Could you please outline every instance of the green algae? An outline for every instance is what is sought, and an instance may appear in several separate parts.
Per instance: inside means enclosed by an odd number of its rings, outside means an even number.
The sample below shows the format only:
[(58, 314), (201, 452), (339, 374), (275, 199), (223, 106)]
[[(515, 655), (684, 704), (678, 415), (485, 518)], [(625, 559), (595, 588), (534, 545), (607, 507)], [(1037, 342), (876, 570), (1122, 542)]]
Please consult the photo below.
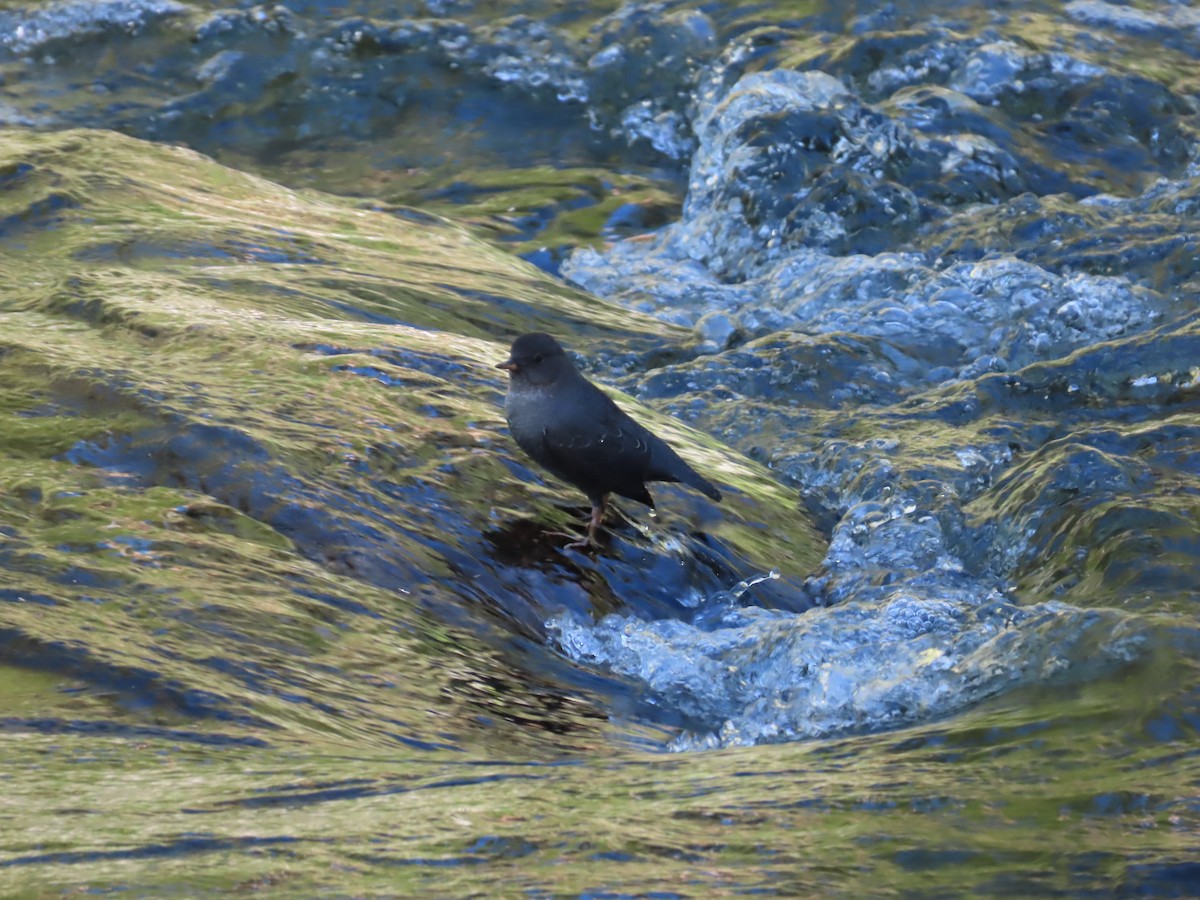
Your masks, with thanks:
[[(18, 891), (36, 871), (41, 890), (116, 889), (134, 896), (214, 895), (467, 896), (476, 893), (568, 896), (610, 890), (719, 896), (751, 889), (794, 896), (852, 893), (862, 896), (929, 892), (931, 885), (948, 893), (1071, 892), (1137, 884), (1137, 870), (1123, 868), (1114, 841), (1143, 867), (1180, 865), (1193, 851), (1195, 815), (1167, 811), (1179, 799), (1180, 781), (1157, 747), (1129, 755), (1116, 734), (1111, 749), (1098, 752), (1076, 737), (1109, 722), (1113, 697), (1099, 685), (1056, 700), (1032, 691), (968, 714), (952, 729), (931, 725), (887, 735), (646, 760), (624, 752), (567, 766), (517, 766), (494, 760), (484, 768), (451, 759), (401, 758), (315, 747), (302, 756), (254, 748), (219, 755), (150, 739), (132, 743), (32, 736), (11, 747), (7, 798), (32, 823), (20, 837), (8, 833), (0, 885)], [(58, 793), (33, 790), (48, 767), (59, 775)], [(1036, 702), (1048, 715), (1031, 728), (1025, 708)], [(947, 785), (947, 768), (973, 773)], [(1112, 793), (1113, 778), (1124, 778), (1125, 790)]]
[[(228, 171), (194, 154), (98, 133), (8, 136), (0, 210), (9, 228), (0, 261), (0, 627), (6, 653), (0, 688), (0, 894), (32, 897), (84, 891), (151, 897), (220, 895), (357, 896), (575, 895), (608, 891), (717, 896), (754, 890), (791, 895), (1104, 891), (1119, 882), (1137, 888), (1137, 865), (1170, 867), (1190, 859), (1198, 818), (1184, 737), (1143, 742), (1142, 696), (1163, 697), (1196, 677), (1167, 652), (1117, 679), (1013, 692), (942, 724), (871, 736), (673, 757), (637, 752), (636, 743), (660, 747), (662, 730), (613, 717), (600, 677), (536, 652), (536, 628), (488, 609), (488, 591), (506, 578), (540, 578), (537, 567), (497, 575), (469, 567), (484, 534), (522, 515), (552, 527), (567, 523), (562, 487), (517, 479), (498, 404), (503, 384), (492, 366), (516, 331), (545, 326), (585, 352), (618, 344), (644, 351), (685, 340), (679, 332), (570, 290), (434, 217), (391, 217)], [(716, 441), (654, 411), (639, 411), (730, 489), (720, 518), (704, 525), (756, 564), (802, 578), (822, 553), (790, 492)], [(844, 426), (856, 436), (894, 432), (912, 454), (947, 440), (917, 413)], [(576, 582), (542, 581), (555, 603), (585, 592), (598, 614), (613, 602), (594, 567)], [(652, 531), (682, 535), (696, 513), (672, 490)], [(408, 561), (411, 580), (389, 590), (363, 574), (389, 552)], [(174, 459), (210, 440), (231, 450)], [(817, 410), (813, 426), (830, 431), (838, 412)], [(264, 502), (254, 487), (295, 484)]]
[[(201, 714), (193, 727), (223, 733), (231, 716), (245, 733), (304, 741), (312, 733), (386, 745), (396, 740), (392, 717), (410, 741), (516, 746), (529, 743), (510, 722), (541, 718), (551, 688), (517, 675), (492, 647), (504, 632), (497, 620), (477, 614), (449, 629), (438, 617), (461, 607), (454, 580), (467, 577), (451, 543), (473, 541), (504, 518), (535, 512), (547, 525), (564, 527), (570, 516), (553, 505), (564, 489), (520, 483), (504, 465), (514, 452), (501, 433), (500, 376), (493, 367), (512, 335), (532, 327), (649, 348), (682, 338), (670, 328), (574, 292), (440, 219), (391, 217), (224, 169), (187, 150), (144, 144), (112, 133), (11, 136), (3, 166), (13, 187), (0, 202), (13, 230), (0, 263), (8, 287), (0, 301), (0, 409), (4, 416), (0, 504), (6, 587), (41, 601), (0, 606), (5, 625), (35, 647), (53, 647), (99, 685), (139, 672), (133, 693), (116, 691), (109, 716), (130, 720), (122, 704), (143, 689), (165, 698), (148, 717), (187, 718), (196, 693)], [(766, 568), (783, 567), (799, 577), (819, 558), (819, 545), (781, 487), (714, 441), (647, 412), (671, 438), (695, 444), (691, 458), (738, 488), (714, 532)], [(356, 544), (355, 532), (374, 533), (385, 519), (401, 528), (389, 539), (414, 578), (399, 595), (356, 575), (374, 551)], [(565, 694), (561, 729), (600, 734), (590, 699)], [(349, 493), (366, 500), (327, 519), (324, 500)], [(462, 693), (462, 682), (504, 684), (503, 695)], [(384, 481), (410, 493), (407, 500), (383, 496)], [(295, 519), (307, 544), (277, 530)], [(659, 527), (686, 527), (687, 519), (667, 514)], [(768, 527), (741, 518), (765, 513), (776, 520)], [(255, 501), (259, 478), (277, 495)], [(479, 707), (502, 714), (480, 725)]]

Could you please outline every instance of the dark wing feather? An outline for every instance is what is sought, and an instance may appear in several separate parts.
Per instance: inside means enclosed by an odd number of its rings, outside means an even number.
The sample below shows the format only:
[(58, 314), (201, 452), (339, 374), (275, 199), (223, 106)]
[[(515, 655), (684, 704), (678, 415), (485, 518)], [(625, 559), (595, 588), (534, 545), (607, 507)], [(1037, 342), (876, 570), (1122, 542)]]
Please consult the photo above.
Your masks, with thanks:
[(645, 485), (649, 481), (684, 482), (718, 501), (721, 496), (717, 488), (697, 473), (667, 444), (630, 417), (606, 394), (579, 375), (563, 388), (556, 416), (542, 427), (540, 453), (530, 453), (555, 474), (579, 487), (594, 501), (611, 492), (653, 506), (653, 500)]
[(611, 492), (654, 506), (644, 483), (650, 475), (654, 437), (630, 418), (605, 395), (601, 394), (607, 402), (586, 407), (595, 410), (597, 405), (601, 405), (602, 415), (586, 420), (572, 419), (544, 427), (541, 441), (549, 469), (579, 487), (593, 499)]

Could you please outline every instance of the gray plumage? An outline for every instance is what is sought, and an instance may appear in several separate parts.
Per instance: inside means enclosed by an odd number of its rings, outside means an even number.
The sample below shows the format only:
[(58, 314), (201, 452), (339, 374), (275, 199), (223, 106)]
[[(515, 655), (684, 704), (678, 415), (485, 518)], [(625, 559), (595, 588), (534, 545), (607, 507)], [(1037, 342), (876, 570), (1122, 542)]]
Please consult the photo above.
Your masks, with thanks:
[(497, 365), (511, 374), (504, 410), (512, 434), (521, 449), (553, 474), (583, 491), (592, 503), (592, 518), (584, 544), (591, 542), (603, 516), (607, 494), (612, 493), (655, 507), (645, 482), (656, 481), (685, 483), (719, 502), (721, 492), (677, 455), (669, 445), (627, 415), (608, 396), (585, 378), (553, 337), (540, 332), (522, 335), (513, 343), (509, 359)]

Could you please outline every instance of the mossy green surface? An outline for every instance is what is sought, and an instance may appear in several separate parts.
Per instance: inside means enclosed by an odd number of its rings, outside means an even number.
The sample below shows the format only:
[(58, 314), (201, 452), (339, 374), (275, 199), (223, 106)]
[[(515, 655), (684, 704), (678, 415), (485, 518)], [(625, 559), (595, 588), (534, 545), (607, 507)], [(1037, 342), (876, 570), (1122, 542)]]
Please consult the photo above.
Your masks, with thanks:
[[(515, 517), (562, 524), (562, 486), (530, 483), (512, 473), (516, 451), (501, 431), (499, 360), (513, 334), (538, 328), (568, 336), (579, 351), (618, 345), (642, 352), (686, 342), (685, 334), (567, 288), (436, 217), (385, 215), (225, 169), (193, 153), (93, 131), (45, 135), (7, 131), (0, 150), (0, 616), (7, 655), (0, 665), (0, 894), (33, 897), (80, 891), (138, 896), (563, 896), (604, 893), (721, 896), (753, 890), (794, 896), (1093, 891), (1129, 875), (1131, 860), (1170, 865), (1196, 846), (1195, 760), (1169, 764), (1170, 741), (1130, 751), (1142, 722), (1113, 683), (1012, 694), (943, 726), (837, 741), (668, 757), (635, 749), (663, 735), (615, 716), (591, 677), (546, 653), (546, 672), (519, 665), (532, 636), (487, 608), (489, 586), (517, 575), (471, 570), (484, 533)], [(672, 419), (641, 412), (731, 490), (710, 531), (752, 564), (804, 578), (824, 551), (790, 493), (754, 464)], [(1179, 671), (1163, 662), (1128, 675), (1158, 694)], [(413, 577), (394, 591), (369, 574), (384, 555)], [(692, 512), (666, 509), (657, 528), (686, 530)]]

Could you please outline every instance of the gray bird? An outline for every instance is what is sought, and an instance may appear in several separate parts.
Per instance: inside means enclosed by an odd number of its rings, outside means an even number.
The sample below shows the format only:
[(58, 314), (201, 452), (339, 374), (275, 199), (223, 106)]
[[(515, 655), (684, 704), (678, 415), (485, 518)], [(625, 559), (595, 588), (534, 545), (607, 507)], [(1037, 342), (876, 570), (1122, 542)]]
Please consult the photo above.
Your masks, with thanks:
[(525, 452), (554, 475), (584, 491), (593, 506), (587, 537), (568, 546), (591, 545), (604, 514), (607, 495), (612, 492), (655, 508), (646, 481), (683, 482), (718, 502), (722, 498), (718, 489), (689, 466), (664, 441), (633, 420), (604, 393), (581, 374), (555, 339), (546, 333), (528, 333), (517, 338), (512, 345), (509, 359), (496, 366), (511, 373), (504, 408), (512, 436)]

